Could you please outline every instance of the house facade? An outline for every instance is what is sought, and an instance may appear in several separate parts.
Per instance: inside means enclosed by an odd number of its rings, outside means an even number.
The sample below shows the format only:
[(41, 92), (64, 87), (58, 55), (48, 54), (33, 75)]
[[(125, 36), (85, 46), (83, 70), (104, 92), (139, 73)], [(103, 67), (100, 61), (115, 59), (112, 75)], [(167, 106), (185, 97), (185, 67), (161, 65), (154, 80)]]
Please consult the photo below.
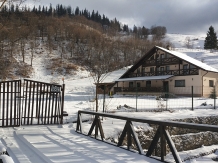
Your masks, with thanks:
[(162, 92), (166, 92), (180, 96), (191, 96), (193, 91), (194, 97), (208, 97), (214, 89), (216, 90), (218, 80), (218, 70), (195, 59), (186, 55), (186, 54), (181, 53), (160, 47), (155, 46), (141, 58), (116, 81), (112, 89), (113, 93), (129, 94), (137, 92), (145, 94), (156, 94)]

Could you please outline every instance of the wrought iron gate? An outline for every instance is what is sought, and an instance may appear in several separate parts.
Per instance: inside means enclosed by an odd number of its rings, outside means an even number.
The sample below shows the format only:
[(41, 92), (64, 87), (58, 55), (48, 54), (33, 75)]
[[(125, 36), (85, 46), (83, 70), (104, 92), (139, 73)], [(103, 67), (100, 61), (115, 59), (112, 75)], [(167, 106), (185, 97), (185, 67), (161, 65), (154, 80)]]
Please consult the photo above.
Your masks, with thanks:
[(21, 80), (12, 81), (0, 82), (1, 89), (0, 100), (0, 126), (3, 127), (17, 126), (21, 125), (46, 124), (54, 124), (63, 123), (63, 116), (64, 98), (64, 94), (65, 84), (61, 85), (53, 84), (24, 79), (24, 83), (21, 83)]

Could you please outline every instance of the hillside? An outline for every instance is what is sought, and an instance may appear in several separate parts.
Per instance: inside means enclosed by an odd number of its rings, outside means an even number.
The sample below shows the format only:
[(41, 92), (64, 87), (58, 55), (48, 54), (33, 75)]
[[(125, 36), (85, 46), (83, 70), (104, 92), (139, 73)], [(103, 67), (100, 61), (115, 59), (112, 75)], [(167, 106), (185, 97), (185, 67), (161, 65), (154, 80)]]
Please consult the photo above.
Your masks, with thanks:
[[(38, 156), (43, 156), (44, 159), (50, 159), (50, 155), (47, 150), (50, 147), (49, 151), (54, 150), (53, 146), (54, 142), (53, 137), (55, 135), (60, 134), (62, 138), (57, 138), (58, 142), (61, 140), (66, 140), (65, 136), (70, 138), (75, 134), (75, 122), (77, 118), (77, 114), (78, 110), (94, 110), (95, 108), (94, 98), (95, 94), (95, 88), (94, 81), (89, 72), (81, 65), (76, 64), (76, 60), (71, 62), (70, 52), (64, 54), (62, 60), (59, 51), (54, 49), (51, 54), (43, 44), (42, 40), (34, 52), (37, 53), (33, 56), (32, 69), (30, 76), (31, 79), (39, 81), (61, 83), (59, 84), (66, 83), (64, 109), (70, 115), (64, 118), (64, 124), (60, 128), (45, 126), (39, 129), (35, 128), (22, 126), (22, 127), (10, 129), (10, 132), (6, 127), (3, 131), (2, 138), (9, 149), (15, 147), (18, 136), (10, 133), (15, 133), (15, 129), (17, 135), (25, 133), (25, 143), (19, 143), (22, 148), (32, 144), (40, 142), (43, 147), (43, 150), (39, 150), (38, 155), (33, 157), (32, 155), (38, 148), (42, 147), (39, 145), (29, 148), (32, 152), (22, 151), (22, 155), (26, 155), (28, 158), (37, 160)], [(180, 119), (202, 117), (218, 116), (218, 112), (210, 107), (200, 107), (201, 103), (206, 101), (210, 104), (213, 103), (213, 99), (197, 98), (194, 100), (198, 102), (194, 103), (195, 111), (190, 110), (191, 102), (190, 98), (184, 98), (173, 99), (168, 101), (168, 106), (171, 111), (151, 112), (149, 111), (158, 105), (154, 97), (150, 96), (143, 96), (138, 98), (139, 108), (146, 109), (139, 112), (133, 112), (128, 109), (124, 108), (124, 104), (131, 104), (135, 107), (135, 96), (114, 96), (114, 98), (106, 97), (106, 110), (115, 114), (130, 117), (146, 118), (160, 120), (165, 120)], [(165, 39), (172, 40), (175, 45), (174, 49), (187, 54), (200, 60), (204, 59), (204, 62), (216, 68), (218, 67), (218, 59), (217, 58), (218, 52), (212, 52), (201, 49), (189, 49), (185, 48), (182, 42), (186, 36), (174, 34), (167, 34)], [(200, 148), (190, 151), (178, 152), (182, 159), (193, 158), (191, 161), (187, 160), (186, 163), (202, 161), (207, 162), (212, 160), (211, 158), (217, 157), (217, 153), (212, 153), (218, 148), (216, 144), (212, 146), (203, 146)], [(105, 119), (102, 122), (106, 137), (117, 142), (117, 137), (125, 123), (117, 120)], [(124, 67), (109, 73), (106, 79), (106, 83), (112, 81), (120, 77), (129, 67)], [(137, 131), (146, 131), (152, 129), (148, 124), (133, 123)], [(25, 63), (30, 66), (31, 63), (31, 49), (26, 48)], [(77, 68), (70, 73), (66, 73), (64, 67), (70, 63), (74, 63)], [(204, 37), (195, 36), (202, 39), (195, 40), (196, 46), (201, 45)], [(48, 134), (51, 139), (48, 141), (41, 138), (40, 134)], [(84, 130), (87, 130), (92, 123), (88, 122), (83, 124)], [(99, 96), (99, 110), (102, 111), (102, 96)], [(22, 63), (23, 58), (22, 55), (16, 55), (16, 60)], [(68, 149), (70, 143), (65, 143), (60, 147)], [(64, 62), (52, 62), (57, 58)], [(84, 116), (83, 119), (91, 119), (91, 116)], [(199, 157), (203, 154), (211, 154), (207, 156)], [(47, 67), (53, 63), (54, 63), (53, 68)], [(172, 155), (167, 156), (167, 158), (171, 159)], [(37, 134), (32, 135), (37, 129)], [(46, 141), (47, 147), (42, 141)], [(16, 77), (23, 79), (20, 75)], [(120, 106), (120, 110), (116, 109)], [(31, 132), (31, 136), (27, 135)], [(62, 154), (59, 150), (58, 154)], [(152, 103), (154, 100), (156, 103)]]

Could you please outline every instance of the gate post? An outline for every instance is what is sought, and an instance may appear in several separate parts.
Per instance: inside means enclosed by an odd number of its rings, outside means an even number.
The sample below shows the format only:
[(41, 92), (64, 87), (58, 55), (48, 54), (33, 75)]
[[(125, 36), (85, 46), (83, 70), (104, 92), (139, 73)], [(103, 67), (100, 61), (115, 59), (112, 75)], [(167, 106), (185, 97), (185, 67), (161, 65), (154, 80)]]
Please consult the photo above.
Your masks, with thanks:
[(62, 99), (61, 104), (61, 115), (60, 124), (63, 124), (63, 117), (64, 103), (64, 98), (65, 88), (65, 84), (63, 84), (62, 87), (62, 96), (61, 101)]

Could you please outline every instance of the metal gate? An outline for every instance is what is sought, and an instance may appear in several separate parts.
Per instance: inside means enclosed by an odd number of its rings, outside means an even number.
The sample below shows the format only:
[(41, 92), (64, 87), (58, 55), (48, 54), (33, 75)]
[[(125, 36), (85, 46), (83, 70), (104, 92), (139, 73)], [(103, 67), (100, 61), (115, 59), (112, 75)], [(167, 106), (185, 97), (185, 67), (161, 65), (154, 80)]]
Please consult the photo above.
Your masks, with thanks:
[(21, 125), (46, 124), (54, 124), (63, 123), (63, 116), (64, 98), (64, 94), (65, 84), (61, 85), (53, 84), (24, 79), (24, 83), (21, 83), (21, 80), (12, 81), (0, 82), (1, 89), (0, 100), (0, 126), (3, 127), (17, 126)]
[(2, 127), (15, 126), (19, 126), (20, 124), (20, 118), (21, 100), (21, 80), (13, 80), (15, 81), (10, 81), (0, 82), (0, 126)]

